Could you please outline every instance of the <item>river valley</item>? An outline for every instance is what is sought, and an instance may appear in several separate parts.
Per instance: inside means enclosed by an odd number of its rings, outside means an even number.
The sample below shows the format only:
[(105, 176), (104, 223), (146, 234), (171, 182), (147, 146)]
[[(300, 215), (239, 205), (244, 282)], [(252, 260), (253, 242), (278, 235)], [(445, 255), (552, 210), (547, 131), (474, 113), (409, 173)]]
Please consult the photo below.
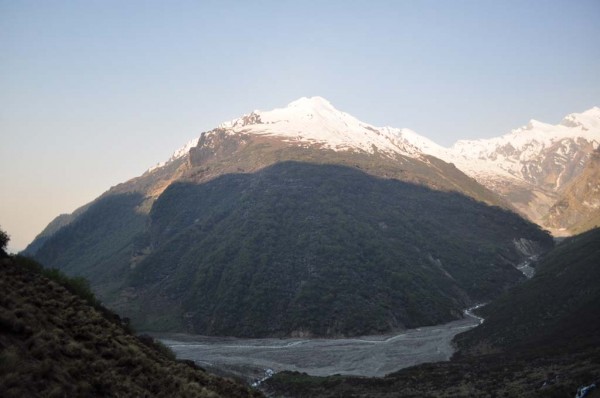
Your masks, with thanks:
[(163, 334), (155, 336), (174, 351), (178, 358), (193, 360), (200, 366), (220, 373), (234, 375), (250, 382), (255, 382), (272, 373), (287, 370), (304, 372), (310, 375), (321, 376), (337, 374), (378, 377), (416, 364), (448, 360), (453, 352), (451, 341), (454, 336), (480, 324), (484, 320), (472, 314), (470, 308), (463, 319), (440, 325), (405, 330), (397, 334), (333, 339), (272, 338), (252, 339), (213, 337), (183, 334)]

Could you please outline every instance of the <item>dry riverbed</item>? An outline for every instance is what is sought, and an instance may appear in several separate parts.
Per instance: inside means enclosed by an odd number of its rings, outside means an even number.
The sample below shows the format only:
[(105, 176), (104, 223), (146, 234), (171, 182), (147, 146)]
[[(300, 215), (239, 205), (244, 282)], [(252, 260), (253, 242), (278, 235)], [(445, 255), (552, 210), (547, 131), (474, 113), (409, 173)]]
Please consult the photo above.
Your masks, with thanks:
[(175, 352), (178, 358), (191, 359), (204, 368), (240, 377), (250, 382), (258, 380), (271, 370), (277, 372), (285, 370), (304, 372), (310, 375), (323, 376), (336, 374), (366, 376), (382, 376), (406, 367), (426, 362), (444, 361), (449, 359), (453, 352), (451, 341), (455, 335), (478, 325), (482, 320), (467, 311), (464, 319), (441, 325), (406, 330), (398, 334), (334, 339), (302, 339), (298, 338), (280, 339), (275, 338), (251, 339), (212, 337), (183, 334), (168, 334), (154, 335)]

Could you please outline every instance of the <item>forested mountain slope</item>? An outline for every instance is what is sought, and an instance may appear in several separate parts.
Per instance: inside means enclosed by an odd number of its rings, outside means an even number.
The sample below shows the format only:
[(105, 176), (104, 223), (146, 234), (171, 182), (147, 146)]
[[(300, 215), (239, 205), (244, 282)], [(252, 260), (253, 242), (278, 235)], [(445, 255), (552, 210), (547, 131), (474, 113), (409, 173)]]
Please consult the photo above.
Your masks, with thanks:
[[(568, 239), (545, 255), (536, 265), (537, 272), (535, 276), (507, 292), (496, 300), (479, 310), (485, 318), (484, 324), (454, 338), (460, 349), (451, 361), (421, 365), (405, 369), (382, 378), (328, 377), (313, 377), (293, 372), (284, 372), (267, 381), (265, 389), (276, 395), (295, 397), (332, 397), (343, 396), (366, 397), (556, 397), (573, 398), (580, 386), (598, 385), (600, 370), (600, 292), (597, 282), (600, 276), (600, 228)], [(597, 397), (600, 393), (597, 387), (588, 397)]]
[[(543, 251), (552, 246), (551, 239), (534, 225), (508, 211), (483, 204), (460, 194), (432, 190), (419, 185), (374, 177), (349, 167), (284, 162), (252, 174), (226, 175), (204, 184), (178, 183), (169, 187), (154, 205), (141, 253), (147, 252), (131, 271), (129, 293), (115, 307), (151, 329), (183, 329), (202, 334), (228, 334), (242, 336), (288, 335), (357, 335), (439, 323), (460, 317), (463, 308), (474, 302), (490, 300), (524, 277), (514, 268), (525, 256), (519, 243), (524, 241), (533, 250)], [(152, 313), (128, 311), (128, 308), (154, 308)]]
[(512, 289), (506, 294), (480, 310), (486, 321), (483, 325), (456, 338), (457, 342), (464, 352), (504, 351), (510, 349), (545, 349), (553, 351), (569, 349), (574, 350), (600, 344), (600, 255), (600, 228), (564, 240), (554, 249), (546, 254), (536, 265), (536, 275), (530, 280)]
[(418, 150), (416, 144), (424, 141), (410, 130), (373, 127), (339, 110), (320, 97), (296, 100), (285, 108), (246, 115), (202, 134), (164, 162), (141, 176), (114, 187), (89, 204), (47, 230), (25, 251), (42, 263), (88, 279), (103, 302), (148, 330), (263, 336), (268, 335), (348, 335), (383, 332), (405, 327), (434, 324), (461, 317), (462, 309), (475, 301), (489, 300), (523, 278), (513, 267), (528, 256), (548, 249), (553, 245), (547, 234), (510, 211), (511, 205), (452, 165)]

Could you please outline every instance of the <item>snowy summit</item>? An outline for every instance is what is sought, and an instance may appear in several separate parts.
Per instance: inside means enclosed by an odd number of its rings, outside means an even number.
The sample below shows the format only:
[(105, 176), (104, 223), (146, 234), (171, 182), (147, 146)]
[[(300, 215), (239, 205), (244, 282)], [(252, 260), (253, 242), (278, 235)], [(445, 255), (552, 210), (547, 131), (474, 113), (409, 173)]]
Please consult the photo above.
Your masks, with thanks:
[[(239, 118), (220, 124), (217, 128), (233, 134), (241, 133), (276, 137), (295, 145), (315, 146), (340, 151), (363, 151), (369, 153), (377, 152), (392, 158), (401, 155), (418, 158), (424, 155), (431, 155), (454, 164), (464, 172), (476, 178), (485, 180), (491, 176), (501, 176), (512, 179), (523, 179), (523, 168), (526, 163), (534, 160), (543, 152), (552, 148), (558, 153), (568, 157), (570, 151), (569, 146), (581, 137), (596, 149), (600, 143), (600, 108), (594, 107), (587, 111), (568, 115), (556, 126), (533, 120), (528, 124), (499, 137), (487, 139), (457, 141), (451, 148), (443, 147), (407, 128), (377, 127), (361, 121), (349, 114), (336, 109), (327, 99), (317, 96), (299, 98), (285, 107), (266, 111), (256, 110)], [(183, 157), (199, 142), (198, 137), (177, 150), (169, 160), (154, 167), (150, 171)]]
[(308, 98), (304, 97), (290, 103), (284, 108), (279, 108), (269, 111), (256, 111), (228, 122), (222, 123), (219, 127), (235, 133), (246, 133), (281, 137), (290, 142), (296, 142), (316, 145), (335, 150), (358, 150), (373, 153), (375, 149), (380, 152), (388, 155), (401, 154), (414, 156), (422, 152), (405, 137), (417, 137), (421, 140), (429, 141), (410, 130), (385, 127), (376, 127), (363, 122), (352, 116), (335, 108), (330, 102), (323, 98), (317, 96)]
[(600, 143), (600, 108), (594, 107), (584, 112), (567, 115), (557, 126), (534, 120), (530, 120), (527, 124), (504, 135), (488, 139), (470, 140), (459, 140), (451, 148), (433, 151), (430, 154), (452, 163), (468, 174), (484, 178), (491, 175), (503, 175), (510, 178), (523, 179), (523, 174), (530, 171), (523, 168), (529, 163), (541, 161), (541, 156), (547, 156), (549, 152), (553, 152), (559, 157), (567, 159), (571, 156), (582, 141), (588, 142), (592, 149), (596, 149)]

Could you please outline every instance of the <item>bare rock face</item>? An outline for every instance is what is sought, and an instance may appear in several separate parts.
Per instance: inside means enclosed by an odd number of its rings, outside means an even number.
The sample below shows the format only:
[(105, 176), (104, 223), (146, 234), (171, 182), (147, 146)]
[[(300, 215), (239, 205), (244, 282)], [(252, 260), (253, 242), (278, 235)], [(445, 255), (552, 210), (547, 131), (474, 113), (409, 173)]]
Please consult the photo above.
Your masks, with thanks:
[(579, 174), (566, 185), (564, 187), (559, 194), (555, 204), (550, 208), (545, 219), (545, 224), (560, 231), (570, 230), (570, 232), (580, 232), (600, 225), (600, 150), (596, 150), (589, 158)]
[(202, 134), (197, 146), (190, 149), (189, 156), (189, 164), (193, 167), (201, 166), (212, 161), (217, 161), (230, 156), (245, 145), (245, 139), (240, 135), (231, 135), (222, 129), (215, 129), (209, 134)]
[[(558, 233), (563, 229), (569, 229), (579, 221), (571, 217), (564, 217), (557, 211), (551, 217), (551, 209), (560, 206), (566, 188), (579, 177), (591, 160), (595, 145), (593, 141), (579, 137), (577, 138), (565, 138), (545, 149), (532, 159), (524, 162), (521, 170), (522, 182), (509, 184), (505, 192), (510, 195), (523, 190), (530, 191), (528, 197), (518, 198), (512, 202), (516, 207), (533, 221)], [(585, 217), (586, 213), (581, 213)]]

